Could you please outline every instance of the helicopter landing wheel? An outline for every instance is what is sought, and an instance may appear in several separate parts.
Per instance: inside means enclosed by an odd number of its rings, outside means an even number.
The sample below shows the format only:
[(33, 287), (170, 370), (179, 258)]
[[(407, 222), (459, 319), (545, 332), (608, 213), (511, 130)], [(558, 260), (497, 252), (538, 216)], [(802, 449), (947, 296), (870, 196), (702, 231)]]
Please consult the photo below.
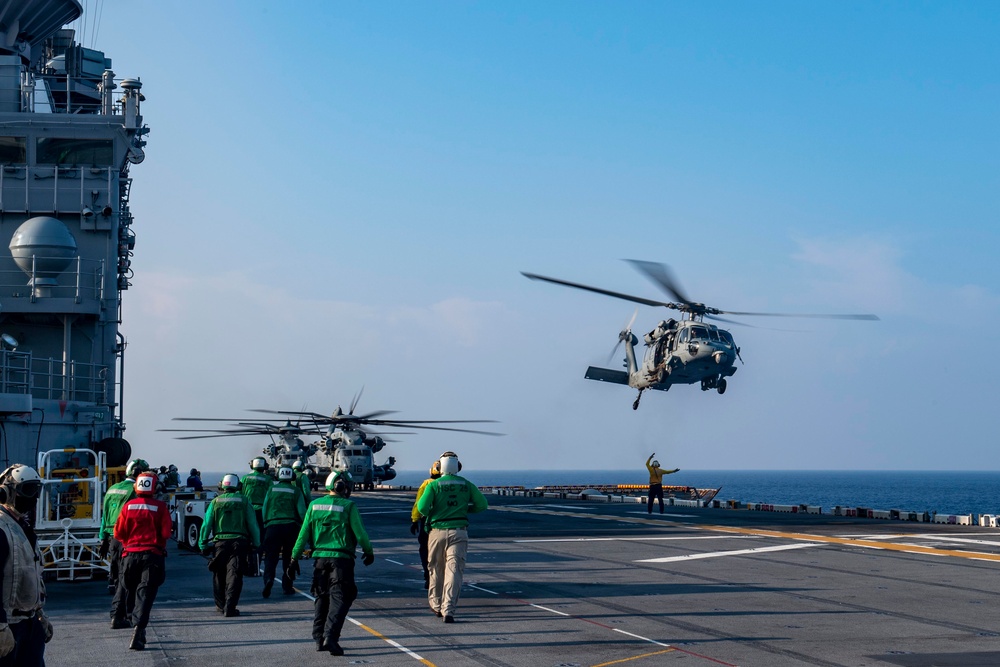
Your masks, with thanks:
[(727, 388), (727, 382), (725, 378), (723, 378), (718, 381), (717, 386), (717, 391), (720, 395), (724, 394)]

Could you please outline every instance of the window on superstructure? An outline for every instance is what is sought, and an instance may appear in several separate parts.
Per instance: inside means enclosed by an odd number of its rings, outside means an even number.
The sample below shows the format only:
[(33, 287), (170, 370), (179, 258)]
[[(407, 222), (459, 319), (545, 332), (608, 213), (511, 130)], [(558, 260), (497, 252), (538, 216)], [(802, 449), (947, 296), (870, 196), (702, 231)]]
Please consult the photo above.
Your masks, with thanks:
[(114, 141), (109, 139), (80, 139), (50, 138), (46, 137), (37, 139), (35, 160), (36, 164), (75, 165), (108, 166), (113, 165), (113, 155)]
[(26, 137), (18, 137), (2, 136), (0, 139), (0, 164), (26, 164), (27, 160)]

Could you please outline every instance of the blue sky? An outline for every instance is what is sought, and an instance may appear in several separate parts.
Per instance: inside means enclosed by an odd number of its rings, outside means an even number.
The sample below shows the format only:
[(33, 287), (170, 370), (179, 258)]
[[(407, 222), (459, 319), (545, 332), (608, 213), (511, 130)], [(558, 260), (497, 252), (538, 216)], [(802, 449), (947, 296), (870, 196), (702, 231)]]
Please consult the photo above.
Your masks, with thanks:
[[(177, 416), (245, 416), (248, 408), (331, 410), (365, 387), (361, 410), (392, 409), (411, 419), (498, 419), (505, 438), (425, 434), (401, 437), (390, 451), (404, 469), (424, 468), (444, 449), (458, 450), (469, 469), (638, 467), (652, 450), (666, 466), (693, 469), (999, 469), (993, 440), (1000, 424), (995, 406), (1000, 290), (995, 256), (1000, 240), (1000, 53), (995, 47), (1000, 8), (990, 3), (859, 3), (547, 2), (459, 3), (251, 2), (173, 3), (106, 0), (85, 41), (107, 52), (119, 77), (142, 77), (149, 136), (146, 161), (133, 170), (132, 206), (137, 236), (133, 286), (125, 295), (127, 437), (152, 461), (210, 470), (241, 469), (263, 443), (213, 440), (188, 445), (157, 431)], [(633, 390), (583, 380), (587, 365), (602, 365), (634, 307), (624, 302), (526, 280), (518, 272), (536, 272), (653, 298), (661, 295), (622, 258), (667, 262), (693, 299), (732, 310), (877, 313), (881, 322), (791, 322), (784, 330), (732, 327), (745, 360), (723, 396), (686, 386), (644, 397), (640, 411), (632, 412)], [(643, 307), (634, 329), (650, 329), (665, 313)]]

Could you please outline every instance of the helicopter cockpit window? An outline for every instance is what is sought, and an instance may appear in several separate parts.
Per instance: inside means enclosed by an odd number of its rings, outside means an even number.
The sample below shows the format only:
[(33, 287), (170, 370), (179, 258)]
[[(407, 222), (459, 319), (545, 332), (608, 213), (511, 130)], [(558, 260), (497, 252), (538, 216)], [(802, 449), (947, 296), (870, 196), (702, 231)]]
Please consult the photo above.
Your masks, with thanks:
[(710, 340), (714, 342), (720, 342), (720, 338), (717, 329), (713, 328), (709, 328), (709, 332)]
[(700, 326), (690, 327), (691, 337), (692, 339), (709, 340), (709, 336), (708, 331), (705, 327)]
[(688, 342), (689, 338), (690, 328), (683, 328), (680, 333), (678, 337), (678, 341), (683, 344)]
[(719, 334), (723, 342), (727, 344), (731, 347), (735, 346), (734, 340), (729, 332), (724, 330), (719, 330)]

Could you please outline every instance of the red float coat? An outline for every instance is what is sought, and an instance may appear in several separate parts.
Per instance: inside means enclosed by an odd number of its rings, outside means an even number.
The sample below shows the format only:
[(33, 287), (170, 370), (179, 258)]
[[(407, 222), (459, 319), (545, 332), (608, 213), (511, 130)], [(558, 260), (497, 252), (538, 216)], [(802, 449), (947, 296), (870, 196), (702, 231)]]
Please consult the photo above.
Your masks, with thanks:
[(114, 537), (121, 542), (126, 553), (150, 551), (162, 555), (166, 555), (166, 544), (172, 533), (171, 520), (168, 507), (165, 502), (146, 496), (140, 496), (130, 500), (123, 505), (114, 528)]

